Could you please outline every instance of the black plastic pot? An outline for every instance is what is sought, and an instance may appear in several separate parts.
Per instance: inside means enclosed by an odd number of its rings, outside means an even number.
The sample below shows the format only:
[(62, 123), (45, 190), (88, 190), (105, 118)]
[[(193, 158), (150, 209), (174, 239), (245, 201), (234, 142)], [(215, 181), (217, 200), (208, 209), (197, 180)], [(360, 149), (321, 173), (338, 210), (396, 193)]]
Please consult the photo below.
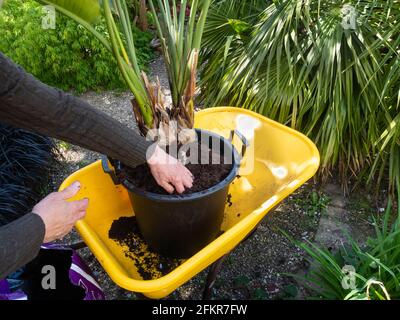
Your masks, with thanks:
[[(237, 174), (241, 158), (231, 143), (235, 132), (243, 141), (242, 157), (248, 144), (244, 137), (236, 131), (232, 131), (230, 140), (209, 131), (196, 129), (197, 134), (202, 136), (202, 141), (207, 140), (211, 147), (212, 138), (220, 141), (220, 151), (224, 150), (232, 153), (233, 162), (231, 171), (225, 179), (209, 189), (203, 191), (185, 195), (164, 195), (147, 192), (137, 188), (127, 180), (118, 181), (117, 176), (123, 165), (118, 161), (110, 160), (114, 167), (116, 173), (108, 167), (108, 162), (106, 158), (103, 159), (103, 168), (106, 173), (110, 174), (115, 184), (123, 184), (128, 190), (139, 227), (144, 238), (152, 250), (169, 257), (180, 258), (187, 258), (191, 256), (215, 239), (220, 232), (229, 186)], [(205, 135), (209, 138), (204, 139)]]

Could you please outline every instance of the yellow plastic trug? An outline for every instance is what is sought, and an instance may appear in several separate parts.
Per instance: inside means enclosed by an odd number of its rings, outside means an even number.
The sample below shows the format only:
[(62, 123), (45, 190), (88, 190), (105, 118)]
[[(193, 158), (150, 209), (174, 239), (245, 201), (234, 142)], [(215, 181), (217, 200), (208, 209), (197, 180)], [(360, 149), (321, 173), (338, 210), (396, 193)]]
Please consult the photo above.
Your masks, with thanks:
[[(115, 186), (109, 176), (103, 172), (100, 160), (74, 173), (65, 180), (59, 189), (62, 190), (78, 179), (81, 183), (82, 187), (76, 198), (88, 197), (90, 201), (86, 217), (75, 225), (85, 242), (114, 282), (122, 288), (141, 293), (151, 298), (163, 298), (221, 257), (229, 252), (244, 239), (271, 209), (293, 192), (316, 173), (320, 160), (317, 148), (307, 137), (298, 132), (258, 114), (244, 109), (227, 107), (205, 109), (195, 114), (195, 127), (212, 131), (228, 137), (231, 130), (237, 129), (249, 139), (250, 144), (242, 161), (239, 175), (230, 186), (231, 200), (227, 203), (225, 217), (222, 228), (225, 232), (212, 242), (167, 275), (153, 280), (142, 280), (132, 260), (126, 257), (123, 248), (107, 236), (113, 221), (121, 217), (134, 215), (126, 189), (121, 185)], [(238, 138), (234, 138), (233, 143), (240, 150), (242, 145)]]

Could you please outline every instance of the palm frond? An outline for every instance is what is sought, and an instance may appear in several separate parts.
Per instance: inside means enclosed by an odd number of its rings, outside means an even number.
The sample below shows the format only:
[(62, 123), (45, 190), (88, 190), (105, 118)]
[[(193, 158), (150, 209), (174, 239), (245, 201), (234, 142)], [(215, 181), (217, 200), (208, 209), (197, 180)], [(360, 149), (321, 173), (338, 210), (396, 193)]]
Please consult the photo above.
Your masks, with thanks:
[[(392, 190), (400, 178), (397, 126), (400, 96), (399, 66), (400, 22), (400, 7), (397, 1), (357, 1), (285, 0), (265, 5), (262, 12), (251, 19), (249, 35), (242, 36), (229, 26), (228, 21), (232, 14), (228, 5), (224, 11), (223, 6), (213, 5), (210, 10), (210, 17), (205, 28), (205, 41), (207, 45), (202, 57), (207, 63), (203, 69), (201, 85), (202, 99), (207, 106), (224, 105), (228, 104), (248, 108), (286, 124), (303, 132), (316, 142), (321, 154), (321, 172), (325, 178), (333, 168), (339, 168), (343, 184), (348, 183), (352, 177), (356, 178), (360, 172), (369, 171), (371, 180), (388, 168), (390, 175), (389, 180)], [(344, 8), (353, 7), (355, 21), (352, 27), (344, 25)], [(211, 32), (216, 28), (221, 28), (221, 38)], [(246, 14), (234, 18), (248, 23)]]

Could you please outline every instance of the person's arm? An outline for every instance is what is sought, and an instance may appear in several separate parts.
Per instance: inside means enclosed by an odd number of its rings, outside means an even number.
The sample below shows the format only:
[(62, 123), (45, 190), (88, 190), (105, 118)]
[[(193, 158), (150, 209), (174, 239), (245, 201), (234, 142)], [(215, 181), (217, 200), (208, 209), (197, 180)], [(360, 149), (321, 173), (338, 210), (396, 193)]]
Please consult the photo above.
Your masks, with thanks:
[(50, 242), (56, 239), (60, 239), (68, 233), (73, 227), (77, 220), (82, 219), (86, 213), (88, 204), (88, 200), (84, 199), (76, 201), (66, 201), (71, 197), (75, 196), (80, 189), (80, 183), (75, 181), (72, 185), (60, 192), (55, 192), (50, 194), (32, 208), (32, 212), (0, 228), (0, 280), (4, 278), (26, 264), (36, 257), (41, 247), (42, 243)]
[(43, 242), (45, 234), (45, 226), (43, 220), (36, 214), (30, 213), (0, 228), (0, 280), (4, 278), (33, 259), (38, 253)]
[(167, 154), (152, 141), (148, 141), (133, 130), (123, 125), (113, 118), (96, 109), (84, 101), (62, 91), (43, 84), (14, 63), (0, 52), (0, 121), (11, 125), (32, 131), (78, 145), (107, 155), (122, 162), (127, 166), (134, 167), (147, 161), (156, 182), (171, 194), (175, 188), (178, 193), (182, 193), (185, 187), (192, 188), (193, 178), (189, 170), (175, 159)]
[(71, 95), (42, 83), (26, 72), (1, 53), (0, 54), (0, 121), (4, 123), (52, 137), (102, 153), (119, 160), (131, 167), (146, 162), (146, 151), (154, 142), (148, 141), (133, 130), (123, 125), (113, 118), (94, 108), (84, 101)]

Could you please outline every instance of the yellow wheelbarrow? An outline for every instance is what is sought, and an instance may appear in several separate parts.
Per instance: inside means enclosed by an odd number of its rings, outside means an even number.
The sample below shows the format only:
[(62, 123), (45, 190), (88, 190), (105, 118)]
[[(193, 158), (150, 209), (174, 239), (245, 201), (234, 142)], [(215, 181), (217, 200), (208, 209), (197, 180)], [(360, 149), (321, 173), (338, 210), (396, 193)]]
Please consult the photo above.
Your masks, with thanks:
[[(74, 181), (80, 180), (82, 187), (76, 198), (88, 197), (90, 201), (86, 217), (76, 223), (76, 228), (87, 245), (114, 282), (121, 287), (128, 290), (141, 293), (150, 298), (161, 298), (166, 296), (207, 267), (213, 265), (209, 274), (206, 286), (205, 297), (209, 294), (211, 286), (221, 264), (221, 258), (232, 250), (254, 230), (268, 212), (315, 174), (319, 165), (319, 154), (315, 145), (306, 137), (298, 132), (258, 114), (243, 109), (228, 107), (209, 108), (195, 114), (195, 127), (209, 130), (228, 137), (231, 131), (236, 129), (246, 137), (250, 144), (242, 161), (239, 175), (229, 187), (230, 199), (226, 207), (224, 221), (222, 227), (223, 233), (208, 245), (167, 274), (157, 279), (143, 280), (131, 259), (125, 255), (124, 248), (109, 238), (108, 234), (113, 221), (121, 217), (134, 215), (127, 191), (122, 185), (115, 185), (109, 175), (105, 174), (100, 160), (72, 174), (60, 186), (61, 191)], [(240, 148), (242, 142), (233, 140), (234, 145)]]

